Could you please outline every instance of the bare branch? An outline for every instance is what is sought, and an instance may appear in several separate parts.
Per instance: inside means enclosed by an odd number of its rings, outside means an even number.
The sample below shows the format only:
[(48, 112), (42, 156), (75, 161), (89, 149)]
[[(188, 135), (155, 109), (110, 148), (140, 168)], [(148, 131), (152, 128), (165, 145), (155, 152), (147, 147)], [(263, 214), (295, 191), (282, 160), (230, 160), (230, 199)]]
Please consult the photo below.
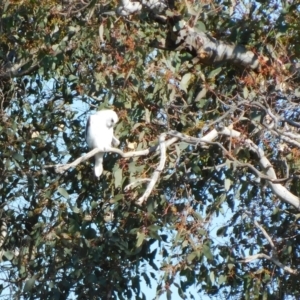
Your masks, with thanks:
[(233, 156), (221, 143), (217, 142), (208, 142), (207, 140), (206, 144), (216, 145), (222, 149), (227, 157), (228, 157), (233, 160), (229, 163), (234, 163), (236, 167), (244, 167), (248, 168), (254, 172), (259, 178), (264, 179), (270, 181), (274, 183), (278, 183), (287, 181), (290, 178), (283, 178), (279, 179), (275, 178), (272, 178), (264, 174), (257, 169), (252, 165), (248, 163), (242, 163), (233, 157)]
[(160, 152), (160, 162), (158, 166), (154, 172), (152, 176), (151, 180), (147, 187), (146, 191), (144, 193), (136, 202), (136, 204), (140, 206), (147, 200), (153, 189), (155, 185), (158, 180), (160, 175), (164, 168), (166, 159), (166, 146), (165, 142), (166, 134), (164, 133), (162, 134), (161, 134), (159, 138)]
[(263, 259), (263, 258), (271, 261), (276, 265), (284, 270), (285, 272), (296, 275), (298, 274), (297, 270), (295, 270), (283, 264), (277, 259), (273, 257), (271, 257), (263, 253), (257, 253), (259, 254), (252, 255), (244, 258), (243, 260), (242, 260), (238, 262), (247, 263), (257, 259)]
[[(96, 148), (92, 150), (85, 155), (77, 159), (73, 162), (68, 164), (48, 165), (44, 166), (46, 168), (55, 168), (55, 172), (58, 173), (62, 173), (71, 168), (73, 168), (92, 157), (96, 154), (100, 152), (110, 152), (119, 154), (121, 157), (126, 158), (144, 156), (150, 155), (149, 154), (157, 151), (160, 149), (159, 144), (156, 145), (151, 147), (147, 149), (138, 151), (133, 151), (124, 153), (122, 150), (114, 148), (108, 147), (102, 149), (100, 148)], [(165, 141), (165, 146), (168, 147), (177, 141), (178, 141), (178, 138), (172, 138), (172, 139)]]
[(255, 220), (254, 219), (254, 223), (257, 228), (261, 230), (262, 234), (263, 234), (270, 244), (272, 248), (272, 249), (276, 251), (276, 248), (271, 238), (264, 228)]
[(292, 205), (300, 211), (300, 199), (287, 190), (287, 188), (277, 182), (281, 181), (285, 181), (287, 179), (282, 179), (278, 180), (274, 169), (272, 165), (269, 160), (265, 156), (263, 150), (256, 145), (251, 139), (241, 140), (241, 143), (245, 144), (249, 149), (257, 154), (259, 158), (259, 162), (262, 168), (265, 170), (266, 174), (262, 173), (250, 164), (246, 163), (247, 164), (241, 163), (232, 156), (220, 143), (212, 142), (219, 134), (237, 138), (243, 138), (240, 132), (231, 129), (225, 126), (222, 130), (218, 131), (214, 129), (205, 136), (201, 138), (195, 138), (173, 131), (168, 132), (169, 135), (175, 136), (189, 143), (194, 144), (208, 143), (212, 144), (216, 144), (221, 147), (224, 152), (235, 162), (241, 167), (247, 167), (253, 170), (256, 175), (263, 179), (266, 179), (272, 190), (280, 199)]
[[(119, 154), (121, 157), (125, 158), (143, 156), (149, 155), (149, 154), (160, 150), (162, 146), (167, 148), (179, 140), (182, 140), (188, 143), (202, 146), (205, 144), (213, 144), (218, 145), (233, 162), (239, 167), (246, 167), (250, 169), (259, 177), (266, 180), (274, 193), (276, 195), (282, 200), (292, 205), (300, 211), (300, 199), (289, 191), (288, 189), (279, 183), (279, 182), (288, 180), (286, 178), (282, 179), (277, 179), (275, 171), (270, 161), (264, 156), (264, 151), (255, 144), (252, 140), (243, 138), (241, 133), (228, 127), (224, 127), (219, 130), (215, 129), (212, 130), (202, 138), (197, 138), (186, 135), (173, 130), (165, 133), (174, 137), (147, 149), (143, 150), (124, 153), (122, 150), (114, 148), (94, 149), (82, 157), (69, 164), (63, 165), (47, 165), (46, 168), (54, 167), (57, 173), (61, 173), (77, 165), (93, 156), (99, 152), (111, 152)], [(242, 163), (235, 159), (231, 153), (221, 144), (217, 142), (213, 142), (219, 135), (223, 135), (233, 138), (240, 139), (240, 143), (256, 153), (259, 158), (259, 165), (264, 169), (265, 174), (256, 169), (253, 165), (246, 163)], [(156, 173), (155, 176), (159, 176)], [(152, 181), (154, 173), (151, 180)]]
[(241, 136), (241, 133), (235, 130), (233, 130), (227, 127), (226, 127), (219, 132), (215, 129), (212, 130), (207, 134), (201, 138), (197, 138), (186, 135), (187, 134), (180, 133), (174, 130), (169, 131), (167, 134), (172, 136), (177, 137), (181, 140), (182, 140), (188, 143), (197, 145), (200, 144), (200, 145), (207, 142), (211, 142), (218, 137), (219, 134), (228, 135), (229, 135), (236, 138)]
[(181, 29), (177, 31), (170, 32), (166, 39), (162, 39), (159, 41), (154, 41), (151, 46), (163, 49), (179, 51), (187, 51), (191, 53), (196, 53), (196, 57), (195, 60), (204, 64), (210, 65), (225, 61), (237, 65), (242, 65), (250, 68), (254, 70), (260, 68), (260, 61), (255, 53), (246, 49), (244, 46), (240, 45), (230, 44), (216, 39), (204, 32), (197, 31), (196, 29), (189, 26), (182, 20), (180, 21)]
[[(271, 132), (275, 135), (279, 137), (284, 141), (299, 148), (300, 148), (300, 143), (296, 141), (289, 137), (288, 136), (288, 135), (292, 135), (292, 133), (288, 134), (283, 133), (278, 131), (279, 130), (271, 130)], [(292, 136), (295, 138), (296, 138), (296, 135)]]
[[(279, 267), (291, 274), (296, 274), (299, 272), (298, 271), (286, 266), (279, 261), (278, 258), (277, 251), (276, 247), (271, 238), (265, 229), (255, 220), (254, 221), (254, 225), (260, 230), (267, 240), (271, 246), (272, 250), (272, 256), (269, 256), (263, 253), (259, 253), (248, 257), (245, 257), (241, 262), (247, 263), (252, 261), (252, 260), (264, 258), (269, 260), (271, 261)], [(251, 213), (245, 212), (245, 214), (251, 217)]]
[[(274, 169), (272, 165), (265, 155), (263, 150), (253, 143), (253, 141), (249, 139), (248, 139), (244, 141), (248, 145), (249, 149), (257, 154), (259, 158), (259, 162), (262, 168), (264, 169), (267, 176), (273, 179), (277, 179), (277, 177)], [(272, 183), (271, 181), (267, 181), (272, 190), (275, 195), (276, 195), (282, 200), (292, 205), (299, 210), (300, 210), (300, 199), (287, 190), (284, 186), (278, 183)]]

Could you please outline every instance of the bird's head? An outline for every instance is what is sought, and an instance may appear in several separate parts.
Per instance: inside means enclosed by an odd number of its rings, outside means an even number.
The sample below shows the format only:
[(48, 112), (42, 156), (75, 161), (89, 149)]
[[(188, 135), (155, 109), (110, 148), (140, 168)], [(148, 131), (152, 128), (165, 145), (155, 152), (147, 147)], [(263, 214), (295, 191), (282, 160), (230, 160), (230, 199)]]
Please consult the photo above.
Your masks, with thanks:
[(110, 128), (114, 127), (119, 120), (119, 119), (115, 111), (109, 110), (107, 110), (106, 117), (106, 124), (108, 128)]

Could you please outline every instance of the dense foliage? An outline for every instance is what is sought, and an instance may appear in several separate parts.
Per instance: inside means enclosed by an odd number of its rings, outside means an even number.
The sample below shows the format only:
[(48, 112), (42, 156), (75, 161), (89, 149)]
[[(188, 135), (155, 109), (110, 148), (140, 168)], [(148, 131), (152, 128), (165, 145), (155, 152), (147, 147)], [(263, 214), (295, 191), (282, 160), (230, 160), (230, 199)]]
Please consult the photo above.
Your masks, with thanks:
[[(297, 203), (300, 196), (300, 181), (298, 176), (300, 151), (300, 112), (298, 107), (300, 98), (300, 6), (294, 1), (194, 1), (170, 1), (159, 15), (149, 9), (142, 9), (140, 13), (123, 16), (116, 14), (117, 1), (15, 0), (2, 2), (0, 29), (0, 117), (1, 269), (0, 286), (2, 299), (65, 299), (73, 297), (80, 299), (149, 299), (141, 287), (141, 281), (156, 289), (157, 296), (164, 294), (170, 299), (177, 294), (184, 299), (197, 299), (197, 295), (188, 288), (215, 299), (284, 299), (300, 297), (300, 256), (299, 205), (292, 205), (290, 199)], [(145, 193), (149, 180), (140, 181), (151, 177), (161, 159), (159, 150), (143, 156), (124, 158), (115, 153), (106, 154), (103, 175), (98, 181), (93, 172), (93, 159), (87, 160), (61, 174), (49, 166), (71, 162), (89, 151), (83, 136), (87, 115), (103, 108), (113, 108), (121, 118), (115, 130), (124, 152), (146, 149), (156, 145), (161, 134), (174, 129), (183, 136), (167, 147), (165, 165), (151, 194), (141, 206), (134, 202)], [(183, 28), (184, 24), (218, 41), (243, 45), (255, 55), (260, 67), (251, 69), (223, 58), (222, 63), (200, 63), (207, 53), (167, 46), (165, 51), (158, 43), (162, 40), (170, 41)], [(214, 128), (225, 126), (241, 133), (242, 138), (221, 136), (207, 143), (189, 143), (187, 136), (198, 138), (208, 135)], [(267, 168), (261, 167), (262, 158), (246, 145), (248, 139), (261, 148), (271, 165)], [(277, 193), (276, 186), (290, 193), (285, 198)], [(124, 188), (135, 181), (137, 185), (129, 190)], [(272, 180), (268, 172), (269, 168), (275, 171)]]

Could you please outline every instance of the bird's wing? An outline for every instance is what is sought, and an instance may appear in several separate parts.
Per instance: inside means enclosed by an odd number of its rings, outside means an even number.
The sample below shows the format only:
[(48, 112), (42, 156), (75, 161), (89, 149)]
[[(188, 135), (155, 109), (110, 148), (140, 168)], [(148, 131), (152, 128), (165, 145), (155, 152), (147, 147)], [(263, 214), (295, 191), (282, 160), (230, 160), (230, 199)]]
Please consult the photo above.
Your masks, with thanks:
[(120, 141), (114, 136), (112, 136), (112, 144), (115, 148), (116, 147), (120, 145)]
[(112, 142), (113, 138), (113, 127), (107, 127), (107, 120), (111, 118), (111, 111), (100, 111), (93, 115), (91, 115), (88, 119), (86, 127), (86, 139), (87, 143), (90, 148), (94, 148), (99, 147), (97, 148), (106, 147), (111, 147)]
[(91, 121), (91, 116), (89, 116), (87, 121), (85, 131), (85, 136), (87, 140), (88, 132), (90, 127)]
[(94, 116), (89, 116), (87, 122), (85, 130), (85, 138), (87, 143), (90, 148), (91, 148), (95, 147), (93, 145), (92, 128), (92, 117)]

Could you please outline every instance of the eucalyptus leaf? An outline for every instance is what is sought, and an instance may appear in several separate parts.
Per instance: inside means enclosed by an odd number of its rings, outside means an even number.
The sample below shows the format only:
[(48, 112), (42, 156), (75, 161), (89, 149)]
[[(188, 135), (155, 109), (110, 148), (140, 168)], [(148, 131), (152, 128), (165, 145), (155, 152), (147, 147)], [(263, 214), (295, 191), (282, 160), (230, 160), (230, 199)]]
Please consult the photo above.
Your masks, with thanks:
[(137, 232), (137, 240), (136, 247), (140, 247), (143, 243), (145, 239), (145, 233)]
[(189, 83), (192, 77), (192, 73), (186, 73), (182, 78), (180, 84), (180, 88), (187, 93), (187, 89), (190, 83)]
[(35, 284), (36, 279), (37, 278), (33, 277), (29, 279), (25, 282), (25, 284), (23, 290), (24, 293), (26, 293), (30, 292), (33, 288)]
[(65, 188), (59, 187), (57, 190), (59, 194), (61, 194), (64, 198), (69, 199), (69, 195)]

